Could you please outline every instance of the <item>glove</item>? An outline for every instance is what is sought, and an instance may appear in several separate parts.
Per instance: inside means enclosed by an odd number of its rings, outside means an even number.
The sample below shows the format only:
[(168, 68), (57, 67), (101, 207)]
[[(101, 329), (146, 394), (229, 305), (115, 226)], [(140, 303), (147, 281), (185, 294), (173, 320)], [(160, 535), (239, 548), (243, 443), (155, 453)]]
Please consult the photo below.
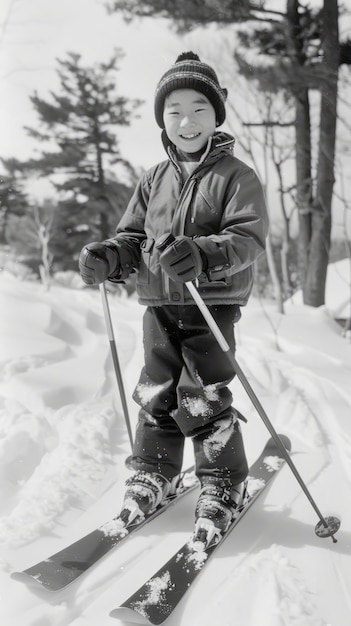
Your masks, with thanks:
[(203, 260), (201, 251), (194, 241), (190, 237), (180, 236), (175, 238), (173, 242), (160, 254), (160, 264), (163, 269), (174, 282), (184, 282), (192, 281), (198, 277), (203, 271)]
[(79, 268), (83, 281), (88, 285), (93, 285), (101, 283), (114, 274), (120, 271), (120, 260), (117, 248), (110, 242), (105, 241), (103, 242), (94, 242), (86, 245), (81, 251), (79, 259)]

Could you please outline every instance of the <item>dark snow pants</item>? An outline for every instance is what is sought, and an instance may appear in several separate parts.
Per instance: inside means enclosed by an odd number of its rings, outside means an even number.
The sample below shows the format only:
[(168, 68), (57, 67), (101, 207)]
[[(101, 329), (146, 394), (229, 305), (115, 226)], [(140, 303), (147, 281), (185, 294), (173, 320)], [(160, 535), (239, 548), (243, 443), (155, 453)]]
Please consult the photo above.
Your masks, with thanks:
[[(222, 351), (197, 306), (178, 306), (171, 305), (162, 307), (147, 307), (143, 322), (145, 363), (133, 396), (134, 400), (141, 406), (131, 462), (135, 469), (158, 472), (170, 479), (181, 471), (183, 457), (184, 437), (191, 437), (194, 445), (196, 472), (199, 477), (206, 475), (227, 476), (234, 484), (246, 479), (248, 469), (237, 411), (232, 406), (232, 395), (228, 385), (235, 375), (229, 359)], [(235, 349), (234, 324), (240, 317), (240, 309), (236, 306), (221, 305), (209, 307), (214, 318), (234, 353)]]

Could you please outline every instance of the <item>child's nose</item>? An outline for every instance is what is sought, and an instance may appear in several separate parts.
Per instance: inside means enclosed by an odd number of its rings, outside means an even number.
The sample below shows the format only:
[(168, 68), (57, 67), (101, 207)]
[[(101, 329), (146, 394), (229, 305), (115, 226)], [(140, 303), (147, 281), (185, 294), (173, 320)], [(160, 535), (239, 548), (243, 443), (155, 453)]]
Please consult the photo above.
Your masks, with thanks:
[(182, 127), (184, 127), (192, 123), (193, 121), (193, 120), (192, 116), (188, 114), (189, 115), (184, 115), (181, 120), (180, 125)]

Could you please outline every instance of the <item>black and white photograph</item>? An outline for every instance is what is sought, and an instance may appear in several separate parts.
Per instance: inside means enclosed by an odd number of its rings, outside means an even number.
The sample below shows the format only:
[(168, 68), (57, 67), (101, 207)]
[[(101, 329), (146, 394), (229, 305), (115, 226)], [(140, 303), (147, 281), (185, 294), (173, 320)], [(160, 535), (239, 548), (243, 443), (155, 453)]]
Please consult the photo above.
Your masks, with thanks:
[(335, 0), (1, 0), (0, 15), (0, 622), (5, 626), (127, 626), (133, 624), (179, 626), (350, 626), (351, 604), (351, 5)]

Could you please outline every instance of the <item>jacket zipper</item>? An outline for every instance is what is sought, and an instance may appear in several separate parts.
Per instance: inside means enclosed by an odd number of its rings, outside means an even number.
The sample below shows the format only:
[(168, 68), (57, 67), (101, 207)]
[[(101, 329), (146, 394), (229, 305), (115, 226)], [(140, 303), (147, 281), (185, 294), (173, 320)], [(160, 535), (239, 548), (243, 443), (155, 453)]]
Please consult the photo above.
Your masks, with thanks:
[(185, 231), (185, 227), (186, 217), (191, 203), (191, 199), (187, 207), (184, 205), (184, 201), (189, 194), (193, 195), (197, 182), (197, 178), (192, 175), (187, 181), (184, 186), (179, 199), (176, 212), (176, 214), (179, 207), (180, 212), (179, 216), (180, 226), (180, 234), (184, 235)]
[[(177, 234), (184, 235), (186, 218), (191, 203), (185, 209), (182, 205), (187, 195), (191, 191), (193, 194), (199, 179), (197, 175), (203, 166), (207, 166), (209, 162), (206, 157), (210, 156), (212, 140), (210, 137), (206, 150), (203, 155), (196, 168), (185, 182), (180, 194), (175, 211), (174, 216), (177, 216), (178, 210), (180, 210), (180, 233), (171, 232), (176, 236)], [(181, 170), (177, 162), (173, 157), (172, 151), (168, 149), (168, 155), (178, 174), (181, 178)], [(196, 208), (190, 216), (191, 223), (195, 223), (196, 215)], [(226, 141), (216, 147), (221, 147), (226, 145), (232, 143), (232, 140)], [(172, 223), (173, 226), (174, 217)]]

